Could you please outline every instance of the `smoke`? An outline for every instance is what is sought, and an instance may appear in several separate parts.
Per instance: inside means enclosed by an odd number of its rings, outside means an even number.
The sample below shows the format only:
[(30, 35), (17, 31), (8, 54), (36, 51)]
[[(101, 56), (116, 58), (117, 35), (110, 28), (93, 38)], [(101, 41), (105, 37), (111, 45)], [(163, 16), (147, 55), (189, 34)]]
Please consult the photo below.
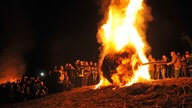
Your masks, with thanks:
[(183, 38), (182, 39), (183, 41), (188, 43), (191, 49), (192, 49), (192, 40), (189, 35), (185, 35), (181, 37)]
[(3, 23), (4, 21), (3, 28), (3, 33), (2, 37), (4, 41), (3, 42), (3, 49), (1, 50), (0, 57), (0, 83), (3, 83), (9, 81), (14, 81), (21, 78), (24, 74), (26, 70), (26, 64), (25, 57), (28, 51), (33, 48), (33, 40), (31, 28), (30, 24), (28, 24), (28, 20), (27, 22), (25, 15), (21, 12), (23, 11), (16, 9), (5, 10), (7, 9), (4, 10), (3, 19)]

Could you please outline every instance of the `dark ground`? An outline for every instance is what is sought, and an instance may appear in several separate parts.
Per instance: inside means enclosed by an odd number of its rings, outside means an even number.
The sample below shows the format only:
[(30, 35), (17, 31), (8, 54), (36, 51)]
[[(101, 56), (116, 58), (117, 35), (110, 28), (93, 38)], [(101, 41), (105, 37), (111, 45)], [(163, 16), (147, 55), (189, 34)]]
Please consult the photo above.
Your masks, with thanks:
[(115, 88), (111, 86), (103, 87), (102, 87), (98, 89), (94, 89), (95, 86), (87, 86), (80, 88), (75, 88), (70, 91), (67, 91), (59, 93), (48, 95), (44, 97), (32, 100), (30, 100), (23, 102), (0, 106), (0, 107), (7, 108), (62, 108), (85, 108), (89, 107), (96, 108), (129, 108), (133, 107), (146, 108), (160, 108), (164, 107), (169, 108), (178, 108), (176, 107), (183, 108), (191, 108), (192, 106), (192, 78), (179, 78), (177, 79), (169, 79), (152, 81), (141, 83), (136, 83), (132, 85), (127, 87), (113, 89)]

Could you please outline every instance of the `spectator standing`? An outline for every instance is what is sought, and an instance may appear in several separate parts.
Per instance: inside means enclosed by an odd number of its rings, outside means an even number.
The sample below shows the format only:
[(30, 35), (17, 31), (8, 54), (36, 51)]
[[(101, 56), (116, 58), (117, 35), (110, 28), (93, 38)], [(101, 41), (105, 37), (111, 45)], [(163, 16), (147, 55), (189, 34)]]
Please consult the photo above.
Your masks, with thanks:
[(183, 55), (180, 59), (181, 63), (181, 77), (187, 77), (187, 70), (186, 65), (187, 67), (186, 60), (186, 59)]
[[(166, 63), (168, 63), (168, 59), (166, 55), (162, 55), (161, 63), (162, 61), (163, 63), (161, 65), (161, 73), (162, 79), (165, 79), (167, 77), (164, 75), (168, 74), (169, 74), (168, 65), (167, 67)], [(164, 64), (164, 63), (165, 63), (166, 64)], [(168, 76), (169, 76), (170, 75), (168, 75)]]
[(187, 50), (185, 55), (186, 57), (186, 61), (187, 71), (190, 77), (192, 77), (192, 57), (189, 53)]
[(155, 75), (155, 64), (153, 64), (152, 62), (155, 62), (155, 59), (151, 56), (153, 55), (149, 55), (148, 59), (149, 61), (150, 62), (152, 63), (151, 64), (149, 64), (149, 72), (151, 79), (154, 79)]
[(73, 65), (70, 63), (69, 66), (69, 72), (68, 77), (69, 75), (69, 81), (71, 82), (74, 87), (76, 87), (76, 84), (77, 72)]
[(92, 75), (93, 73), (93, 84), (96, 84), (97, 83), (98, 75), (99, 72), (98, 71), (97, 63), (95, 62), (93, 66)]
[(170, 54), (172, 58), (171, 62), (168, 62), (167, 65), (173, 65), (174, 66), (174, 70), (173, 73), (174, 71), (173, 75), (174, 73), (174, 78), (178, 78), (180, 73), (181, 65), (181, 63), (179, 57), (175, 54), (174, 50), (173, 52), (172, 50)]
[[(162, 65), (157, 63), (155, 66), (155, 72), (154, 76), (155, 74), (155, 79), (158, 79), (156, 80), (160, 79), (161, 66)], [(157, 60), (157, 62), (160, 62), (160, 60)]]
[(84, 73), (84, 77), (85, 75), (84, 82), (84, 86), (86, 86), (90, 85), (90, 75), (91, 75), (89, 63), (87, 61), (85, 62)]

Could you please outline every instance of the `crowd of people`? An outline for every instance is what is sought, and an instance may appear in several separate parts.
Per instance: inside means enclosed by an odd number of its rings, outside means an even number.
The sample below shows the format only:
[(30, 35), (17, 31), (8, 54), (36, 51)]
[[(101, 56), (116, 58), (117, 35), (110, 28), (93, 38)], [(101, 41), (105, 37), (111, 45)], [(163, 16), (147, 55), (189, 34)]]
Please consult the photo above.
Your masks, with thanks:
[(40, 78), (41, 77), (31, 77), (25, 76), (20, 80), (18, 79), (17, 81), (13, 82), (8, 81), (8, 82), (0, 84), (0, 103), (2, 104), (7, 103), (11, 103), (16, 102), (23, 101), (44, 96), (48, 94), (48, 89), (46, 85), (44, 83)]
[(98, 70), (97, 63), (92, 61), (88, 62), (89, 61), (83, 61), (79, 59), (72, 65), (71, 63), (67, 63), (64, 65), (57, 66), (57, 65), (52, 69), (49, 71), (48, 75), (39, 75), (35, 77), (29, 76), (23, 76), (22, 79), (18, 79), (17, 81), (13, 82), (8, 81), (5, 83), (0, 84), (0, 104), (11, 103), (15, 102), (24, 101), (44, 96), (48, 94), (70, 90), (75, 87), (80, 87), (84, 86), (93, 85), (99, 82), (99, 74)]
[[(0, 102), (4, 103), (11, 102), (16, 102), (31, 99), (40, 97), (44, 96), (48, 94), (65, 91), (66, 90), (70, 90), (75, 87), (79, 87), (93, 85), (97, 84), (100, 80), (97, 63), (92, 61), (85, 61), (78, 59), (73, 64), (69, 63), (67, 63), (64, 65), (57, 66), (57, 65), (53, 66), (53, 70), (52, 68), (45, 77), (46, 78), (42, 79), (38, 76), (39, 77), (29, 77), (25, 76), (20, 80), (15, 81), (17, 82), (9, 82), (0, 84), (0, 88), (1, 98)], [(187, 50), (184, 55), (181, 56), (180, 53), (176, 53), (173, 51), (171, 52), (170, 53), (171, 59), (169, 59), (166, 55), (162, 55), (162, 58), (157, 60), (151, 55), (148, 56), (149, 64), (149, 73), (152, 79), (156, 80), (157, 79), (173, 78), (184, 77), (192, 77), (192, 54), (190, 54)]]
[(50, 92), (56, 92), (66, 90), (70, 90), (71, 88), (78, 87), (93, 85), (99, 82), (99, 74), (98, 70), (97, 63), (92, 61), (84, 61), (79, 59), (77, 59), (73, 66), (71, 63), (67, 63), (63, 66), (55, 66), (54, 69), (53, 69), (49, 71), (48, 80), (48, 86), (53, 86), (55, 87), (50, 87)]
[(150, 64), (149, 65), (149, 73), (151, 77), (151, 79), (161, 79), (170, 78), (187, 77), (192, 77), (192, 54), (189, 53), (189, 51), (186, 51), (185, 54), (181, 55), (181, 53), (176, 53), (175, 51), (171, 51), (170, 53), (171, 59), (169, 59), (166, 55), (162, 55), (162, 58), (157, 60), (151, 55), (149, 55), (148, 59)]

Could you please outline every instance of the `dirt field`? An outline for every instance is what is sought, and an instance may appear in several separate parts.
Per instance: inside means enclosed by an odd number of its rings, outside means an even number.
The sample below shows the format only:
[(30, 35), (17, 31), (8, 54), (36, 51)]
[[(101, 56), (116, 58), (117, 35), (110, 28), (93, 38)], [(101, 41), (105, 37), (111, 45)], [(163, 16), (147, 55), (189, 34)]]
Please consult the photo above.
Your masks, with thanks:
[(112, 86), (103, 87), (98, 89), (94, 89), (95, 86), (88, 86), (80, 88), (73, 88), (72, 90), (53, 94), (40, 98), (23, 102), (0, 106), (0, 107), (7, 108), (91, 108), (130, 108), (134, 107), (143, 108), (166, 108), (174, 107), (183, 108), (192, 108), (192, 78), (180, 78), (176, 79), (171, 79), (151, 81), (142, 83), (136, 83), (130, 86), (121, 88), (116, 88)]

